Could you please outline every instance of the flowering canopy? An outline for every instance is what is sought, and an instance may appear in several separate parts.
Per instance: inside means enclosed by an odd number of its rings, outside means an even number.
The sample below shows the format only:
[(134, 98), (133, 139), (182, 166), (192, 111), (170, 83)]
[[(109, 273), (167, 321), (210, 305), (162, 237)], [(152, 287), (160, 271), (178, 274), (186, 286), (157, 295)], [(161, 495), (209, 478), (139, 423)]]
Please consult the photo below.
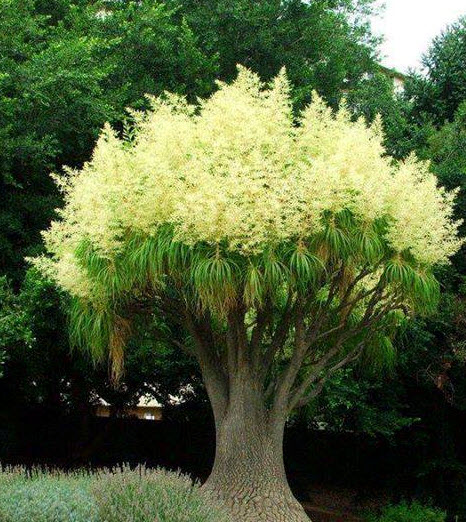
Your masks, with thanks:
[(148, 288), (159, 289), (168, 284), (179, 289), (185, 297), (199, 302), (201, 306), (224, 311), (238, 296), (249, 306), (259, 307), (267, 290), (289, 284), (306, 291), (309, 285), (324, 287), (341, 262), (348, 271), (371, 265), (375, 279), (383, 277), (393, 288), (402, 286), (406, 301), (412, 303), (414, 294), (429, 292), (436, 286), (430, 270), (434, 264), (444, 263), (458, 249), (457, 224), (452, 219), (453, 195), (438, 187), (428, 164), (411, 157), (398, 164), (385, 155), (380, 120), (368, 127), (362, 119), (354, 121), (344, 106), (335, 114), (315, 93), (312, 102), (295, 121), (285, 72), (281, 72), (269, 86), (264, 86), (256, 75), (240, 66), (237, 80), (229, 85), (219, 83), (217, 92), (197, 106), (188, 105), (183, 98), (172, 95), (152, 100), (152, 111), (146, 114), (134, 113), (135, 127), (122, 140), (106, 125), (91, 159), (80, 171), (68, 171), (59, 181), (65, 194), (65, 206), (44, 237), (52, 259), (38, 262), (83, 305), (108, 312)]

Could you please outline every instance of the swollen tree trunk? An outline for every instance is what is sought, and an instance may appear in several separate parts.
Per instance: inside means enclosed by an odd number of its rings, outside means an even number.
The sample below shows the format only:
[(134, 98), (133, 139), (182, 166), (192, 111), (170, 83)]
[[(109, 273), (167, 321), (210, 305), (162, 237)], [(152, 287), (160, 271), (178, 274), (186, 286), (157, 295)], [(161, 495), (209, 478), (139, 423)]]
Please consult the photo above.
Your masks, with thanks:
[[(294, 409), (306, 404), (320, 393), (328, 377), (358, 358), (377, 325), (389, 312), (402, 309), (404, 300), (395, 295), (393, 299), (384, 297), (386, 285), (383, 277), (367, 291), (359, 288), (359, 283), (372, 274), (372, 268), (364, 266), (351, 281), (347, 280), (344, 263), (331, 261), (333, 273), (325, 275), (320, 283), (322, 289), (329, 289), (324, 303), (317, 299), (315, 289), (304, 292), (281, 284), (285, 299), (276, 299), (272, 290), (266, 289), (261, 306), (250, 307), (240, 295), (246, 295), (246, 288), (233, 301), (230, 294), (221, 306), (214, 304), (209, 308), (218, 308), (215, 319), (209, 310), (193, 310), (186, 306), (182, 319), (178, 319), (189, 335), (190, 344), (180, 346), (198, 360), (214, 414), (217, 440), (215, 461), (211, 475), (204, 486), (204, 490), (229, 508), (233, 522), (310, 522), (305, 512), (291, 493), (285, 474), (283, 458), (283, 433), (287, 415)], [(366, 307), (361, 319), (353, 324), (353, 310), (362, 304)], [(172, 311), (173, 317), (178, 318), (176, 306)]]
[[(291, 492), (286, 477), (283, 459), (283, 436), (285, 421), (284, 415), (272, 417), (266, 409), (260, 387), (246, 370), (231, 380), (229, 388), (229, 395), (224, 412), (214, 410), (216, 425), (216, 456), (212, 472), (204, 487), (205, 491), (226, 506), (232, 516), (232, 522), (309, 522), (309, 518)], [(212, 400), (213, 405), (220, 401)], [(214, 393), (211, 389), (209, 394)]]

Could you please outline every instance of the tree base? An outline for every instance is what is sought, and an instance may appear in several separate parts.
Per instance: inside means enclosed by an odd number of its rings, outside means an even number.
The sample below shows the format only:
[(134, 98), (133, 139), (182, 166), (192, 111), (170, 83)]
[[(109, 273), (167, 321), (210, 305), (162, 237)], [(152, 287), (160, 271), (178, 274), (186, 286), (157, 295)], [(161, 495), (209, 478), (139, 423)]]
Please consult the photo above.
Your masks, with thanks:
[(202, 488), (205, 495), (212, 499), (224, 507), (229, 515), (229, 522), (311, 522), (303, 508), (290, 492), (278, 491), (277, 490), (266, 492), (257, 491), (257, 489), (251, 490), (244, 489), (238, 490), (226, 487), (212, 489), (212, 486), (207, 482)]
[(311, 522), (309, 518), (302, 507), (292, 494), (288, 486), (273, 488), (267, 491), (263, 491), (247, 487), (241, 488), (234, 488), (227, 484), (220, 488), (218, 484), (214, 485), (208, 481), (202, 488), (204, 493), (210, 498), (224, 507), (229, 515), (229, 522)]

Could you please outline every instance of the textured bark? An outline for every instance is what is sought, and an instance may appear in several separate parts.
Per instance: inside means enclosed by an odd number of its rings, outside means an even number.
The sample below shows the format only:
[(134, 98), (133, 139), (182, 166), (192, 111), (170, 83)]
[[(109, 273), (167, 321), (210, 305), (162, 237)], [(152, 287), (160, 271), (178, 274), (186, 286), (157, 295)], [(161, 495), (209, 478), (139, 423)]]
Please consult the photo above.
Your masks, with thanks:
[(213, 470), (203, 490), (226, 506), (232, 517), (232, 522), (309, 522), (309, 518), (291, 492), (286, 477), (283, 459), (283, 434), (285, 421), (285, 417), (271, 419), (265, 409), (260, 386), (244, 372), (241, 376), (236, 376), (231, 384), (227, 410), (221, 419), (216, 414), (216, 455)]

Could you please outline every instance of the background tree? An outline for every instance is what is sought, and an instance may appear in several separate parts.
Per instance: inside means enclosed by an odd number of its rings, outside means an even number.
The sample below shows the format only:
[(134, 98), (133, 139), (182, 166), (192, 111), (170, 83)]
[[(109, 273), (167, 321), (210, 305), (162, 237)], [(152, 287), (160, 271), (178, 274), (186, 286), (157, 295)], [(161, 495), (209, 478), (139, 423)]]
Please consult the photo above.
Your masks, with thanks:
[[(124, 405), (134, 404), (149, 388), (153, 395), (165, 401), (171, 393), (176, 394), (192, 373), (192, 364), (182, 365), (183, 358), (170, 361), (167, 355), (173, 348), (167, 342), (163, 350), (148, 350), (146, 342), (131, 347), (127, 354), (127, 373), (118, 390), (111, 391), (106, 364), (96, 368), (82, 354), (71, 352), (66, 331), (66, 299), (52, 284), (25, 269), (24, 257), (38, 253), (43, 249), (40, 232), (50, 221), (62, 197), (48, 174), (66, 164), (77, 167), (88, 159), (104, 121), (111, 120), (121, 131), (127, 105), (141, 107), (147, 104), (146, 93), (159, 94), (166, 88), (185, 94), (191, 99), (212, 89), (215, 59), (204, 56), (187, 26), (178, 22), (172, 11), (152, 2), (110, 4), (85, 1), (70, 2), (59, 0), (52, 2), (28, 0), (20, 3), (7, 1), (0, 4), (0, 66), (0, 146), (2, 150), (0, 184), (0, 274), (5, 274), (0, 301), (1, 332), (0, 355), (4, 377), (0, 385), (0, 395), (8, 398), (0, 403), (0, 432), (2, 460), (28, 447), (24, 425), (38, 418), (51, 427), (60, 421), (65, 425), (76, 422), (74, 433), (83, 432), (76, 445), (86, 449), (86, 427), (97, 395), (112, 400), (116, 411)], [(49, 453), (59, 459), (52, 442), (40, 440), (36, 446), (51, 444)], [(73, 459), (81, 458), (73, 449)]]
[(31, 332), (26, 320), (26, 316), (21, 308), (18, 304), (16, 296), (8, 285), (6, 277), (0, 278), (0, 301), (1, 305), (0, 312), (0, 377), (3, 377), (3, 366), (7, 358), (8, 352), (19, 343), (24, 343), (28, 345), (31, 343)]
[(456, 111), (466, 97), (466, 74), (464, 68), (464, 64), (466, 60), (466, 18), (463, 17), (447, 28), (437, 37), (433, 41), (427, 53), (423, 56), (422, 63), (426, 73), (425, 76), (414, 76), (413, 85), (408, 85), (410, 92), (414, 97), (416, 112), (430, 114), (437, 125), (441, 125), (447, 121), (452, 121)]
[(373, 70), (376, 53), (377, 39), (372, 36), (370, 28), (370, 16), (376, 11), (372, 0), (346, 0), (305, 2), (301, 0), (263, 0), (252, 3), (247, 0), (184, 1), (170, 0), (167, 5), (179, 6), (179, 13), (198, 37), (200, 47), (209, 56), (218, 55), (218, 76), (221, 80), (230, 81), (236, 76), (236, 64), (240, 63), (255, 71), (265, 80), (270, 80), (285, 65), (293, 88), (293, 98), (296, 105), (301, 107), (310, 100), (310, 91), (315, 88), (329, 103), (336, 106), (344, 90), (356, 86), (366, 72)]
[(1, 26), (0, 55), (2, 75), (0, 81), (2, 169), (0, 196), (1, 204), (0, 271), (19, 279), (24, 255), (30, 254), (40, 241), (39, 232), (48, 221), (58, 201), (58, 195), (48, 175), (49, 171), (64, 160), (72, 164), (83, 160), (86, 148), (90, 149), (102, 122), (112, 117), (109, 108), (103, 100), (100, 83), (107, 71), (95, 61), (96, 42), (84, 37), (55, 39), (47, 16), (35, 12), (34, 2), (27, 1), (18, 6), (16, 2), (5, 1), (1, 5)]
[[(364, 116), (368, 123), (372, 123), (377, 117), (381, 115), (384, 133), (384, 145), (388, 153), (397, 159), (403, 159), (418, 148), (419, 143), (424, 143), (433, 130), (432, 125), (419, 125), (417, 121), (413, 121), (412, 112), (413, 108), (412, 102), (403, 90), (397, 92), (392, 78), (382, 70), (376, 71), (363, 79), (347, 92), (346, 99), (348, 106), (356, 117)], [(406, 82), (412, 81), (407, 77)]]
[[(0, 353), (4, 363), (1, 367), (0, 396), (4, 398), (0, 410), (0, 460), (10, 462), (15, 458), (41, 461), (46, 458), (55, 465), (87, 464), (94, 448), (103, 435), (93, 427), (94, 408), (102, 398), (111, 405), (113, 417), (125, 415), (127, 408), (137, 405), (141, 396), (149, 394), (165, 405), (169, 404), (171, 396), (183, 396), (189, 404), (195, 391), (198, 402), (204, 399), (194, 362), (183, 354), (172, 355), (178, 349), (172, 340), (180, 339), (180, 334), (144, 320), (134, 317), (132, 342), (128, 344), (125, 355), (125, 373), (117, 386), (109, 380), (108, 364), (95, 365), (84, 352), (70, 351), (66, 317), (67, 299), (52, 282), (46, 280), (32, 268), (26, 274), (19, 292), (14, 292), (4, 277), (0, 281)], [(34, 424), (34, 442), (31, 444), (30, 433), (23, 426)], [(168, 406), (163, 415), (168, 418), (172, 415)], [(59, 442), (53, 433), (62, 434)]]
[[(430, 496), (452, 514), (461, 516), (465, 512), (464, 501), (465, 495), (464, 486), (466, 471), (463, 461), (458, 426), (463, 422), (465, 378), (462, 339), (464, 335), (464, 283), (465, 271), (463, 246), (453, 258), (450, 267), (436, 271), (443, 290), (442, 301), (439, 312), (428, 320), (419, 319), (409, 322), (405, 331), (394, 340), (399, 353), (394, 386), (385, 383), (383, 395), (396, 389), (400, 401), (406, 405), (405, 414), (409, 417), (420, 419), (409, 430), (405, 430), (397, 439), (398, 448), (408, 447), (410, 455), (416, 454), (420, 457), (411, 459), (411, 471), (405, 470), (404, 475), (412, 474), (416, 494), (425, 498)], [(384, 118), (388, 149), (403, 156), (414, 149), (421, 158), (429, 159), (440, 184), (450, 190), (459, 189), (455, 206), (455, 216), (460, 219), (464, 218), (464, 167), (462, 147), (464, 124), (462, 112), (464, 93), (461, 84), (465, 61), (464, 46), (464, 19), (460, 19), (435, 39), (423, 60), (424, 74), (412, 74), (407, 77), (404, 92), (390, 103), (384, 95), (379, 102), (376, 88), (372, 89), (369, 107), (377, 106)], [(373, 83), (373, 77), (362, 83), (363, 97), (356, 88), (357, 104), (351, 106), (364, 111), (364, 83)], [(403, 116), (394, 133), (390, 132), (391, 113), (399, 114), (400, 109)], [(460, 234), (464, 236), (464, 226), (460, 226)]]
[(88, 159), (103, 123), (108, 120), (120, 126), (128, 105), (141, 107), (146, 93), (159, 94), (168, 88), (192, 97), (206, 94), (213, 84), (214, 60), (206, 58), (197, 48), (195, 38), (188, 28), (175, 20), (172, 12), (153, 2), (129, 3), (105, 4), (106, 8), (96, 2), (56, 2), (52, 4), (28, 0), (20, 4), (7, 0), (0, 5), (0, 20), (2, 36), (0, 40), (0, 114), (2, 159), (0, 231), (0, 272), (8, 274), (18, 284), (24, 272), (24, 257), (40, 250), (40, 232), (50, 220), (54, 209), (59, 204), (59, 195), (49, 176), (50, 170), (59, 170), (63, 164), (78, 167)]
[(139, 2), (86, 2), (81, 7), (72, 9), (62, 22), (66, 31), (80, 35), (85, 34), (101, 43), (98, 61), (108, 67), (111, 71), (103, 84), (106, 94), (106, 98), (117, 111), (116, 121), (122, 122), (127, 116), (126, 109), (130, 107), (140, 109), (148, 106), (146, 94), (158, 95), (167, 90), (185, 95), (191, 100), (195, 100), (197, 96), (204, 96), (212, 92), (217, 66), (215, 53), (204, 53), (198, 43), (198, 38), (182, 17), (177, 16), (179, 10), (170, 8), (166, 4), (146, 0)]
[(294, 126), (289, 86), (282, 72), (267, 90), (255, 75), (240, 67), (239, 78), (230, 86), (223, 84), (211, 98), (201, 104), (200, 113), (178, 96), (154, 100), (150, 115), (134, 114), (136, 128), (132, 139), (122, 141), (107, 127), (98, 143), (91, 162), (61, 180), (67, 201), (60, 221), (54, 222), (45, 239), (54, 261), (38, 263), (75, 297), (71, 312), (73, 341), (91, 349), (96, 358), (111, 354), (115, 376), (121, 372), (124, 346), (130, 334), (132, 315), (142, 308), (185, 331), (185, 339), (179, 346), (198, 360), (214, 414), (217, 434), (217, 450), (214, 468), (204, 488), (228, 504), (236, 520), (306, 520), (305, 514), (288, 489), (281, 450), (285, 422), (291, 411), (318, 396), (328, 376), (359, 357), (374, 358), (391, 353), (390, 334), (405, 313), (432, 310), (439, 288), (430, 268), (457, 251), (456, 225), (452, 220), (452, 197), (436, 188), (435, 178), (414, 157), (396, 166), (384, 154), (379, 122), (368, 129), (362, 120), (353, 123), (344, 107), (335, 116), (318, 97), (301, 115), (300, 126)]

